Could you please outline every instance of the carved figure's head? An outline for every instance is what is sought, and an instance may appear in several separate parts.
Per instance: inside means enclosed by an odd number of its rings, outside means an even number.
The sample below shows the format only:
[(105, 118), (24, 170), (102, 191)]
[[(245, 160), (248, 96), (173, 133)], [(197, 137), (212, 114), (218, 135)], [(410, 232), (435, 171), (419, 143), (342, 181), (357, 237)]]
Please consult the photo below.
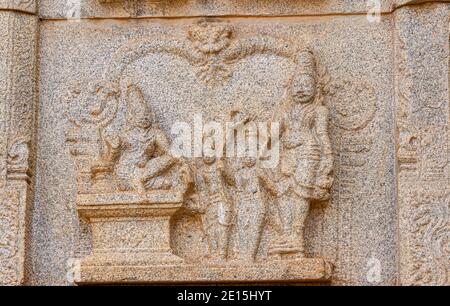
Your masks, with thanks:
[(299, 57), (298, 68), (298, 72), (293, 78), (291, 84), (291, 92), (294, 103), (298, 103), (305, 104), (313, 101), (315, 96), (317, 92), (317, 74), (316, 65), (313, 53), (308, 50), (302, 52)]
[(133, 84), (129, 84), (127, 91), (127, 121), (128, 125), (132, 127), (137, 128), (147, 129), (151, 127), (154, 121), (153, 114), (150, 110), (141, 91), (137, 86)]
[(252, 156), (247, 156), (243, 159), (243, 163), (245, 167), (251, 168), (255, 166), (256, 166), (258, 159), (256, 157)]
[(213, 155), (204, 155), (203, 158), (203, 162), (207, 165), (211, 165), (215, 163), (217, 158)]

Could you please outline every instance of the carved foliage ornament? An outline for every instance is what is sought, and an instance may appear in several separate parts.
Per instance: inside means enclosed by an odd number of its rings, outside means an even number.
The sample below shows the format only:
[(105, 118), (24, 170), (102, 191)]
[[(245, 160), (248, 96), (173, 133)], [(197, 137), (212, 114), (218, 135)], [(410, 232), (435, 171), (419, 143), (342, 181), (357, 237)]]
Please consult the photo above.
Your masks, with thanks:
[(409, 224), (411, 231), (409, 246), (413, 252), (412, 256), (413, 260), (413, 264), (411, 268), (410, 284), (433, 285), (445, 285), (449, 283), (448, 274), (450, 270), (450, 191), (440, 190), (442, 191), (421, 189), (412, 193), (408, 199), (412, 202), (413, 213), (409, 218)]
[(210, 86), (225, 84), (232, 75), (231, 64), (246, 57), (256, 54), (272, 54), (291, 59), (294, 63), (298, 63), (298, 57), (303, 49), (290, 42), (270, 37), (262, 37), (258, 36), (249, 38), (234, 39), (231, 26), (213, 22), (201, 21), (190, 28), (187, 33), (187, 39), (179, 39), (163, 36), (134, 40), (125, 45), (116, 52), (109, 68), (104, 74), (104, 78), (115, 82), (119, 80), (125, 68), (135, 61), (149, 54), (156, 53), (168, 53), (180, 57), (192, 65), (196, 70), (199, 80)]
[(331, 110), (332, 120), (335, 125), (345, 130), (357, 130), (366, 127), (373, 119), (377, 109), (376, 102), (376, 97), (374, 88), (368, 84), (362, 81), (358, 82), (352, 82), (347, 80), (334, 83), (330, 86), (329, 93), (331, 102), (329, 103)]

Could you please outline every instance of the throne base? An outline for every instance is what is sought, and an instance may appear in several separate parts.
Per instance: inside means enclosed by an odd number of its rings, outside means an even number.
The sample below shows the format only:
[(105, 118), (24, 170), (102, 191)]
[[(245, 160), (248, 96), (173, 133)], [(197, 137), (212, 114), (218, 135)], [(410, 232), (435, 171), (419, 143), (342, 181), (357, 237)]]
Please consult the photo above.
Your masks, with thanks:
[(78, 284), (195, 284), (268, 283), (328, 283), (331, 279), (332, 269), (332, 265), (325, 260), (318, 258), (302, 258), (304, 259), (270, 261), (258, 263), (243, 263), (216, 265), (211, 265), (199, 263), (198, 265), (190, 264), (142, 265), (123, 266), (105, 265), (91, 265), (87, 262), (81, 262)]

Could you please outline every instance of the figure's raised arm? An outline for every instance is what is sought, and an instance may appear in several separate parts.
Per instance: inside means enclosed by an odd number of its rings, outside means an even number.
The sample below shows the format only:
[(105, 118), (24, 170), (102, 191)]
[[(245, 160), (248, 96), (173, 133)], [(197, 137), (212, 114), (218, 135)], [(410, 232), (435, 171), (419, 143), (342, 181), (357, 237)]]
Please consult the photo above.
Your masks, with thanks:
[(231, 186), (235, 186), (236, 184), (236, 180), (234, 176), (234, 172), (231, 168), (230, 165), (227, 165), (225, 160), (224, 159), (220, 159), (219, 158), (217, 167), (221, 174), (227, 184)]

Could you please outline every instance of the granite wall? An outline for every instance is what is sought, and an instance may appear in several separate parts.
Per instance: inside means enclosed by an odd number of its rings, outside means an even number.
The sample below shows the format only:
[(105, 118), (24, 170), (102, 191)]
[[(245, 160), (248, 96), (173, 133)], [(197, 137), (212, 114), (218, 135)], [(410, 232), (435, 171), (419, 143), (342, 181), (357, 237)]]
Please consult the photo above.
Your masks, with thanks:
[[(172, 124), (182, 121), (193, 125), (196, 117), (225, 122), (229, 113), (236, 110), (252, 114), (257, 121), (270, 122), (281, 112), (299, 61), (295, 56), (305, 48), (314, 52), (319, 77), (323, 82), (323, 105), (329, 112), (328, 136), (331, 143), (333, 159), (332, 185), (329, 200), (311, 201), (305, 231), (305, 257), (322, 259), (334, 267), (325, 281), (333, 285), (449, 285), (450, 264), (449, 67), (449, 3), (444, 1), (378, 1), (350, 0), (258, 0), (216, 0), (107, 1), (91, 0), (75, 1), (41, 0), (38, 5), (31, 1), (2, 0), (0, 4), (0, 35), (5, 43), (0, 46), (0, 107), (2, 151), (0, 155), (0, 284), (70, 285), (81, 281), (72, 275), (80, 259), (89, 255), (97, 238), (89, 218), (81, 218), (79, 210), (80, 169), (68, 142), (73, 123), (68, 114), (68, 100), (88, 90), (89, 86), (106, 80), (117, 85), (120, 92), (126, 92), (130, 82), (139, 89), (161, 131), (173, 142)], [(172, 216), (170, 222), (170, 249), (190, 267), (202, 265), (209, 252), (201, 212), (187, 207)], [(118, 100), (113, 119), (104, 127), (106, 135), (127, 128), (127, 103), (122, 95)], [(267, 225), (262, 227), (255, 266), (268, 261), (273, 225), (268, 217)], [(87, 282), (120, 282), (114, 272), (95, 272)], [(146, 230), (130, 227), (117, 236), (118, 240), (137, 239)], [(89, 96), (75, 103), (79, 113), (94, 98)], [(275, 199), (269, 200), (268, 216), (274, 216)], [(133, 281), (149, 282), (148, 275), (144, 277)], [(303, 281), (313, 281), (314, 277), (305, 277)]]

